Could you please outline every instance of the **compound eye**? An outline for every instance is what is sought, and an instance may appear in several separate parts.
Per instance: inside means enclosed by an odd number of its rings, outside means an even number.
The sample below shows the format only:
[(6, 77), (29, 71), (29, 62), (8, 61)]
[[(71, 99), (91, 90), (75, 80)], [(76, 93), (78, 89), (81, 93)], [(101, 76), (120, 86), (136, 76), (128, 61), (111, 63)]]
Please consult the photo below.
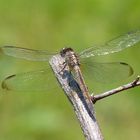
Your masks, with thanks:
[(65, 56), (67, 52), (73, 51), (73, 49), (71, 48), (63, 48), (60, 52), (60, 54), (63, 58)]
[(60, 50), (60, 54), (63, 58), (64, 57), (66, 52), (66, 48), (62, 48), (61, 52)]

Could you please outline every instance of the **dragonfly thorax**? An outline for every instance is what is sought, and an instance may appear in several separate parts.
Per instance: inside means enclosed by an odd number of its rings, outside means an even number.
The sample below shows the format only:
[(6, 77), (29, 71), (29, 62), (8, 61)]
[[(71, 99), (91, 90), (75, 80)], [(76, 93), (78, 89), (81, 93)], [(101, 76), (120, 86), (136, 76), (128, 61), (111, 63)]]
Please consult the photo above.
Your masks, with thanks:
[(78, 57), (75, 53), (72, 48), (64, 48), (60, 51), (60, 55), (65, 58), (65, 62), (71, 67), (73, 67), (77, 65), (81, 65), (80, 64)]

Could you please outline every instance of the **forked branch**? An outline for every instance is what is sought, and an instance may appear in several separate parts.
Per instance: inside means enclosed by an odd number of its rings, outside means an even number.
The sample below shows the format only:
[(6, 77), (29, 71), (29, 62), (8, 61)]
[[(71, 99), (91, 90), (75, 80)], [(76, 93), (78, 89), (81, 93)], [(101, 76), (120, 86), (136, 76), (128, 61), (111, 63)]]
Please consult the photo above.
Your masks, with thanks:
[[(60, 55), (54, 55), (50, 61), (50, 64), (54, 72), (54, 73), (58, 80), (61, 86), (65, 92), (64, 92), (68, 98), (71, 103), (73, 107), (82, 129), (86, 140), (103, 140), (103, 137), (101, 132), (96, 118), (94, 105), (97, 101), (107, 97), (118, 93), (121, 91), (129, 89), (140, 85), (140, 76), (139, 76), (133, 81), (132, 82), (125, 85), (119, 87), (98, 95), (91, 96), (91, 101), (89, 97), (89, 101), (91, 102), (88, 102), (83, 93), (79, 85), (75, 79), (74, 79), (72, 74), (71, 74), (68, 66), (65, 67), (62, 67), (65, 61)], [(62, 69), (63, 68), (63, 72)], [(93, 105), (92, 103), (93, 101)]]
[[(83, 93), (80, 88), (78, 84), (73, 78), (73, 77), (69, 71), (69, 69), (68, 67), (61, 67), (65, 60), (59, 55), (54, 55), (50, 61), (50, 64), (54, 72), (54, 73), (58, 80), (61, 86), (65, 92), (64, 92), (66, 96), (67, 96), (73, 107), (82, 129), (86, 140), (103, 140), (103, 137), (100, 130), (98, 123), (96, 119), (95, 113), (94, 109), (95, 110), (91, 100), (88, 103), (87, 100), (85, 98)], [(63, 68), (63, 72), (62, 69), (62, 68)]]
[(136, 87), (136, 86), (140, 86), (140, 76), (136, 76), (138, 77), (133, 81), (129, 83), (119, 87), (106, 92), (96, 95), (92, 95), (91, 98), (91, 99), (94, 104), (98, 101), (109, 96), (113, 95), (125, 90)]

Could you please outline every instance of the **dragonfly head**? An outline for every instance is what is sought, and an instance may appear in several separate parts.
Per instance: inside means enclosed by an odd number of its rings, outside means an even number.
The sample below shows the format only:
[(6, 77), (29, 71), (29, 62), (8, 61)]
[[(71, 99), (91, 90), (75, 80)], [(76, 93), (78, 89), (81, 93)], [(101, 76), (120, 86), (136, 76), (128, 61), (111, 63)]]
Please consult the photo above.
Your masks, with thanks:
[(73, 49), (71, 48), (64, 48), (60, 51), (60, 55), (63, 57), (65, 56), (67, 52), (73, 52)]

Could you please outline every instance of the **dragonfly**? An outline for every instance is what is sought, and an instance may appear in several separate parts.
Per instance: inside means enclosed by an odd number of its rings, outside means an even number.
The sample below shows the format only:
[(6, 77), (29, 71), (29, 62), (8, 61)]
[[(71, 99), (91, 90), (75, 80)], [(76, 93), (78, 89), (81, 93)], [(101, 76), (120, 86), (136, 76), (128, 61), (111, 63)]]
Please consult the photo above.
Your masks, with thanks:
[[(88, 78), (92, 81), (94, 80), (103, 82), (114, 81), (116, 82), (126, 78), (132, 75), (133, 73), (133, 69), (129, 64), (122, 62), (106, 62), (106, 63), (94, 61), (95, 56), (102, 56), (118, 52), (122, 50), (133, 46), (140, 42), (140, 30), (136, 30), (125, 34), (113, 39), (109, 41), (103, 45), (94, 46), (86, 49), (79, 53), (74, 53), (76, 58), (78, 59), (78, 64), (82, 71), (83, 76), (85, 79)], [(48, 90), (53, 89), (54, 85), (51, 81), (55, 81), (55, 77), (53, 80), (53, 73), (52, 73), (50, 68), (43, 68), (45, 69), (35, 71), (27, 72), (23, 73), (15, 74), (8, 76), (3, 80), (1, 85), (3, 89), (8, 90), (26, 91), (30, 90), (37, 91)], [(50, 58), (54, 55), (58, 54), (58, 52), (55, 53), (51, 52), (50, 53), (46, 50), (36, 50), (18, 47), (12, 46), (4, 46), (0, 48), (0, 52), (6, 55), (30, 61), (33, 61), (48, 62)], [(69, 50), (73, 51), (73, 49), (69, 48), (64, 48), (59, 53), (61, 56)], [(66, 63), (68, 63), (67, 56), (65, 64)]]

